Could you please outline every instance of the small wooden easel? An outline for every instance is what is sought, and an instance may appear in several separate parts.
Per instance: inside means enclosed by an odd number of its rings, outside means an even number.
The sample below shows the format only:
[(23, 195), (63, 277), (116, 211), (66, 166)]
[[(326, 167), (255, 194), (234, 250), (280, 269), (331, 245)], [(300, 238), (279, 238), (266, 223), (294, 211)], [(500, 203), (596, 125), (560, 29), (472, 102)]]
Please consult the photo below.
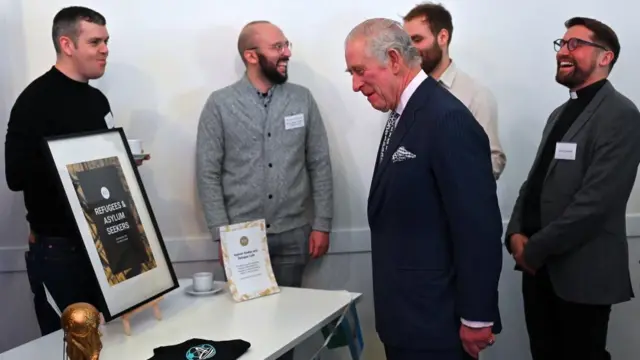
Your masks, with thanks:
[(149, 307), (153, 307), (155, 317), (158, 321), (162, 320), (161, 312), (159, 307), (159, 303), (164, 297), (160, 297), (156, 299), (133, 310), (129, 312), (122, 315), (123, 326), (124, 328), (124, 333), (128, 336), (132, 335), (131, 334), (130, 322), (129, 320), (133, 315), (137, 313), (145, 310), (149, 308)]

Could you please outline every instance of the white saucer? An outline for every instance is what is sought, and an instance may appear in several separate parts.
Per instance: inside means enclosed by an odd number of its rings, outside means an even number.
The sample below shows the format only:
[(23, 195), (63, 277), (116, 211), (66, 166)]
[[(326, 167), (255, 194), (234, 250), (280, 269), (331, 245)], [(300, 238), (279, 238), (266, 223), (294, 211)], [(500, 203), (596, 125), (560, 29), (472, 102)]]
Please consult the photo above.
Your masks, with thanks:
[(224, 289), (222, 286), (216, 285), (214, 284), (212, 290), (203, 292), (194, 291), (193, 289), (193, 285), (188, 285), (185, 290), (188, 294), (196, 296), (203, 296), (216, 294)]

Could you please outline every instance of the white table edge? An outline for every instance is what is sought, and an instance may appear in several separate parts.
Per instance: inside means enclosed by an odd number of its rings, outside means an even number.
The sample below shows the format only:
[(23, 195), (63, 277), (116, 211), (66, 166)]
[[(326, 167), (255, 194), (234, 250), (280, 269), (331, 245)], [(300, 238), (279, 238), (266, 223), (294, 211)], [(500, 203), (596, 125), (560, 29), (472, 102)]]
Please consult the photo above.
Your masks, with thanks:
[[(339, 318), (347, 305), (354, 304), (358, 304), (362, 299), (363, 294), (346, 290), (336, 290), (317, 288), (310, 288), (302, 287), (302, 289), (331, 292), (343, 292), (348, 294), (351, 296), (351, 300), (332, 313), (328, 315), (321, 321), (308, 329), (303, 333), (292, 339), (284, 346), (274, 353), (264, 360), (275, 360), (290, 350), (294, 348), (321, 330), (325, 326), (331, 322)], [(4, 360), (6, 356), (19, 348), (30, 345), (31, 343), (43, 338), (44, 337), (39, 337), (32, 340), (12, 348), (0, 353), (0, 360)], [(177, 291), (184, 291), (182, 282), (190, 279), (178, 279), (183, 281), (179, 281), (179, 287), (167, 294), (165, 296)], [(44, 336), (47, 337), (62, 337), (62, 329)], [(112, 320), (115, 321), (121, 320), (120, 318)], [(226, 283), (222, 282), (216, 281), (216, 283)]]
[(278, 351), (264, 360), (275, 360), (290, 350), (301, 344), (302, 342), (318, 332), (326, 325), (340, 317), (346, 306), (348, 306), (352, 303), (356, 304), (359, 303), (362, 297), (362, 293), (351, 292), (346, 290), (313, 289), (309, 288), (311, 290), (334, 291), (336, 292), (343, 291), (351, 295), (351, 301), (340, 308), (327, 317), (322, 321), (309, 329), (302, 334), (295, 338)]

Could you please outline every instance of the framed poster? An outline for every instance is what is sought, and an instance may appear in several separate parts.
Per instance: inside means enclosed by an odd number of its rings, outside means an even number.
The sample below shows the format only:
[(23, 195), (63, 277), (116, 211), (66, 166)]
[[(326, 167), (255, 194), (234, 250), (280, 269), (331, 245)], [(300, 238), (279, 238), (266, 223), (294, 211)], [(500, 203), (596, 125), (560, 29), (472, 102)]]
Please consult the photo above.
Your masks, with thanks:
[(118, 128), (45, 139), (49, 151), (52, 168), (58, 176), (91, 264), (102, 295), (103, 304), (95, 304), (108, 322), (179, 287), (178, 281), (123, 130)]
[(260, 297), (275, 294), (280, 292), (271, 264), (267, 240), (265, 220), (251, 221), (220, 227), (220, 237), (224, 268), (230, 291), (234, 300), (238, 302), (249, 300)]

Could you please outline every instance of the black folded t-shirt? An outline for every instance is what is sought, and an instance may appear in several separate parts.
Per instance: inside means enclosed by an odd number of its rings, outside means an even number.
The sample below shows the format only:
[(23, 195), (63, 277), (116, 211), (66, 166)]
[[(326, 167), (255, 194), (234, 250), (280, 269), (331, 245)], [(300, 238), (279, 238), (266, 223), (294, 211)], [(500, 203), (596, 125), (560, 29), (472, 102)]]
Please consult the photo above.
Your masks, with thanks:
[(175, 345), (162, 346), (154, 349), (154, 356), (148, 360), (203, 360), (207, 359), (224, 360), (235, 360), (241, 357), (251, 346), (249, 342), (241, 340), (214, 341), (202, 339), (194, 338)]

